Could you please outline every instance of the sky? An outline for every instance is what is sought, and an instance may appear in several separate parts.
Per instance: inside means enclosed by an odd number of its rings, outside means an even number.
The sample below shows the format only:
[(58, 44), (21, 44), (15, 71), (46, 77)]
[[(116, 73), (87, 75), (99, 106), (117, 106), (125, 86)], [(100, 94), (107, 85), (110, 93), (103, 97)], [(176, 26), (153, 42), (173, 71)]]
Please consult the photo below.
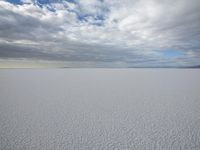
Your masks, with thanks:
[(200, 65), (200, 0), (0, 0), (0, 67), (16, 66), (19, 67), (27, 66), (31, 67), (35, 66), (72, 67), (152, 67), (179, 67), (196, 66)]

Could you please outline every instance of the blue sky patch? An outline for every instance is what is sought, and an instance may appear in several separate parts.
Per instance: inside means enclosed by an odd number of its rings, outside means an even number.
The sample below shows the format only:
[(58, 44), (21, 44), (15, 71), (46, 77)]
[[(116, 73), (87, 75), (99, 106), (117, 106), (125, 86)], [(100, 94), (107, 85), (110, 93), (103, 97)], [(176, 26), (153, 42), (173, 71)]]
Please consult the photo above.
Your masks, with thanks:
[(17, 5), (22, 4), (21, 0), (6, 0), (10, 3), (15, 4)]
[[(37, 0), (38, 3), (42, 5), (45, 4), (54, 3), (58, 2), (62, 2), (62, 0)], [(22, 4), (22, 1), (20, 0), (6, 0), (9, 2), (13, 4)], [(65, 0), (68, 2), (72, 3), (76, 3), (75, 0)]]
[(167, 51), (163, 51), (162, 54), (164, 57), (169, 58), (176, 58), (183, 55), (183, 52), (182, 51), (172, 50), (165, 50)]

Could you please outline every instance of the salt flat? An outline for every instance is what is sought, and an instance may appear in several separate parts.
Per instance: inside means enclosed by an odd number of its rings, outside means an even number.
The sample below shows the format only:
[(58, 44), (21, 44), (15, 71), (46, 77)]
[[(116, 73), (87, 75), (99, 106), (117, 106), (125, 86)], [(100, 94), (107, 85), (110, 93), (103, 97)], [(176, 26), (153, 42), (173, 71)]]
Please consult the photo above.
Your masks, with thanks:
[(104, 150), (117, 149), (124, 150), (128, 149), (133, 150), (200, 150), (200, 69), (5, 69), (0, 71), (0, 149), (3, 150), (40, 150), (44, 149), (53, 150), (62, 150), (66, 149), (73, 150)]

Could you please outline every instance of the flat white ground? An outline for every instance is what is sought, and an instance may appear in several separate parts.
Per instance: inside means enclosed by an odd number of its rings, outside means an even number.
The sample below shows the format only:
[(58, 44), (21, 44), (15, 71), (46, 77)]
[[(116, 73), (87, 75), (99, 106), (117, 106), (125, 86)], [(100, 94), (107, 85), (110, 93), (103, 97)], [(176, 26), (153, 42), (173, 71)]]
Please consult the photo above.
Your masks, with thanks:
[(119, 149), (124, 150), (128, 149), (133, 150), (200, 150), (200, 69), (12, 69), (0, 70), (0, 150), (27, 150), (31, 149), (36, 150), (60, 150), (64, 149), (83, 150), (102, 150)]

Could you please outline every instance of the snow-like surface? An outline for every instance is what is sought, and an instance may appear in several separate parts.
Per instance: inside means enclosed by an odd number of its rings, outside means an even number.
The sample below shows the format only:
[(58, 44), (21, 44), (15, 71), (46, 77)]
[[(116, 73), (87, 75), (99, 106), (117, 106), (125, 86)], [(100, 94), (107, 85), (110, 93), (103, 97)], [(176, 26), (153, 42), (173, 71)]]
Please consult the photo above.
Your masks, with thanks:
[(94, 69), (43, 69), (23, 69), (9, 69), (5, 70), (0, 70), (0, 150), (27, 150), (31, 149), (36, 150), (60, 150), (64, 149), (75, 150), (102, 150), (119, 149), (124, 150), (128, 149), (133, 150), (200, 150), (200, 70), (196, 69)]

